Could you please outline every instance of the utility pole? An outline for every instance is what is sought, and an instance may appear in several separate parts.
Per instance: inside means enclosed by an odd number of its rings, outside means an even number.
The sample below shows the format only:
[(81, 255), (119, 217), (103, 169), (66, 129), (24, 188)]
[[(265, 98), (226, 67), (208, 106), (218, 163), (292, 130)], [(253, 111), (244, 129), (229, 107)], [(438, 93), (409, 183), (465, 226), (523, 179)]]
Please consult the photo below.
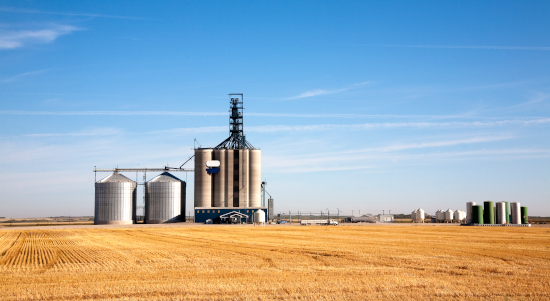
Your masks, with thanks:
[(337, 208), (338, 212), (337, 218), (338, 222), (340, 222), (339, 219), (339, 208)]

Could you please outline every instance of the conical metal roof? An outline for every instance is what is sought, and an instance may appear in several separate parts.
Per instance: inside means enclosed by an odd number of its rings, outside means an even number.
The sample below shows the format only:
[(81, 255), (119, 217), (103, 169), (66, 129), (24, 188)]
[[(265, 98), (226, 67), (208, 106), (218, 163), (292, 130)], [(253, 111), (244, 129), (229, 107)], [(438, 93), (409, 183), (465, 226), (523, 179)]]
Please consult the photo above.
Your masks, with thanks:
[(136, 182), (132, 180), (121, 174), (117, 172), (114, 172), (114, 173), (99, 181), (97, 182), (100, 183), (119, 182), (130, 182), (134, 183)]
[(171, 174), (167, 172), (165, 172), (150, 180), (149, 182), (182, 182), (180, 179)]

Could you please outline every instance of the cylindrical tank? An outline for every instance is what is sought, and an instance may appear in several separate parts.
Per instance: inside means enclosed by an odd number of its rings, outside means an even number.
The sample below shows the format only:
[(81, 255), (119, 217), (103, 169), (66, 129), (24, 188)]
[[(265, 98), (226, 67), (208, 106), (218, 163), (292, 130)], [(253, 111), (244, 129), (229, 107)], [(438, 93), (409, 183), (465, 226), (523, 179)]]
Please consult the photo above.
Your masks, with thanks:
[(206, 168), (206, 161), (212, 160), (212, 149), (195, 149), (195, 176), (194, 207), (211, 207), (212, 195), (212, 183), (211, 176), (207, 173)]
[(529, 224), (528, 213), (528, 207), (521, 207), (521, 223), (524, 224)]
[(487, 201), (485, 202), (484, 203), (484, 220), (485, 224), (494, 224), (494, 205), (492, 201)]
[(442, 210), (438, 210), (436, 213), (436, 221), (439, 222), (444, 222), (445, 218), (445, 212)]
[(413, 223), (416, 222), (417, 222), (417, 210), (413, 210), (415, 211), (411, 212), (411, 218)]
[(466, 214), (467, 212), (466, 220), (467, 224), (471, 224), (472, 222), (472, 206), (477, 204), (474, 202), (468, 202), (466, 203), (467, 207)]
[(148, 224), (156, 224), (165, 222), (181, 215), (181, 209), (182, 199), (184, 198), (182, 186), (185, 184), (182, 181), (168, 172), (164, 172), (146, 183), (145, 188), (145, 214), (144, 221)]
[(115, 171), (114, 173), (95, 183), (95, 209), (94, 224), (132, 224), (135, 219), (136, 205), (136, 189), (137, 185), (135, 181), (133, 181)]
[(417, 211), (416, 214), (416, 218), (417, 222), (422, 223), (424, 222), (425, 214), (424, 210), (420, 208), (415, 211)]
[(263, 210), (259, 209), (254, 212), (254, 222), (261, 223), (265, 223), (265, 212)]
[(481, 205), (473, 205), (472, 208), (472, 224), (483, 224), (484, 222), (483, 210), (483, 206)]
[[(226, 159), (225, 166), (226, 164), (225, 179), (226, 180), (225, 187), (226, 189), (225, 194), (225, 207), (236, 207), (233, 202), (234, 196), (234, 181), (235, 177), (234, 168), (234, 159), (235, 151), (231, 149), (227, 149), (225, 153), (226, 153)], [(237, 181), (238, 184), (238, 178)]]
[(213, 150), (213, 160), (218, 160), (220, 163), (220, 171), (217, 173), (211, 175), (214, 181), (214, 189), (213, 193), (214, 207), (225, 207), (225, 194), (226, 190), (225, 186), (226, 182), (225, 177), (225, 170), (226, 166), (225, 161), (226, 158), (225, 149)]
[(520, 203), (518, 202), (512, 202), (510, 203), (511, 215), (511, 224), (521, 224), (521, 220)]
[(260, 207), (261, 205), (261, 150), (253, 149), (255, 150), (250, 149), (249, 152), (249, 207)]
[(454, 213), (454, 221), (461, 223), (465, 220), (466, 216), (466, 212), (457, 209)]
[(454, 215), (454, 212), (449, 208), (445, 213), (445, 222), (449, 222), (452, 223)]
[(496, 224), (506, 224), (506, 203), (504, 202), (497, 202), (496, 205)]
[(506, 213), (505, 211), (506, 217), (506, 224), (510, 224), (511, 220), (510, 219), (510, 211), (509, 202), (505, 202), (506, 209), (505, 207), (505, 209)]
[(238, 188), (239, 208), (245, 208), (249, 207), (248, 197), (249, 197), (248, 191), (249, 191), (249, 149), (238, 149), (239, 155), (239, 163), (238, 161), (239, 168), (239, 184)]

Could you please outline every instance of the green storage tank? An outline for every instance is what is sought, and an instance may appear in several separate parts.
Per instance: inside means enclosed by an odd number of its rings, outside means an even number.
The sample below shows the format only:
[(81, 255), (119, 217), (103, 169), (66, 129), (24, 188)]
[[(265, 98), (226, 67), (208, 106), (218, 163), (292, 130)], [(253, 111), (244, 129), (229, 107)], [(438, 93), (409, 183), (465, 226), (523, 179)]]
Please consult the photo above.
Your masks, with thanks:
[(505, 210), (506, 220), (506, 224), (510, 224), (510, 217), (509, 202), (505, 202)]
[(521, 207), (521, 223), (524, 224), (529, 224), (528, 215), (528, 208), (526, 207)]
[(497, 206), (493, 207), (493, 224), (496, 224), (496, 207)]
[(473, 205), (472, 208), (472, 224), (483, 224), (484, 217), (483, 216), (483, 206), (481, 205)]
[(488, 201), (484, 202), (484, 214), (483, 219), (486, 225), (487, 224), (494, 224), (494, 220), (495, 216), (494, 211), (494, 205), (492, 201)]

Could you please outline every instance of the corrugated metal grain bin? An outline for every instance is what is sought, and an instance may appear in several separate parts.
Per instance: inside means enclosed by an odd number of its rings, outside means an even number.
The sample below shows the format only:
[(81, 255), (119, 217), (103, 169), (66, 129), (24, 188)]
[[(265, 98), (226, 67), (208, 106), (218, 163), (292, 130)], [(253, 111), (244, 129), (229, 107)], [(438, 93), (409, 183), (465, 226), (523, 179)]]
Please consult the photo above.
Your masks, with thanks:
[(95, 183), (95, 209), (94, 224), (131, 224), (135, 221), (136, 205), (136, 191), (137, 183), (115, 171), (114, 173)]
[(182, 181), (168, 172), (165, 172), (160, 175), (147, 182), (145, 186), (145, 223), (150, 224), (163, 223), (182, 215), (181, 220), (183, 221), (185, 214), (185, 182)]

